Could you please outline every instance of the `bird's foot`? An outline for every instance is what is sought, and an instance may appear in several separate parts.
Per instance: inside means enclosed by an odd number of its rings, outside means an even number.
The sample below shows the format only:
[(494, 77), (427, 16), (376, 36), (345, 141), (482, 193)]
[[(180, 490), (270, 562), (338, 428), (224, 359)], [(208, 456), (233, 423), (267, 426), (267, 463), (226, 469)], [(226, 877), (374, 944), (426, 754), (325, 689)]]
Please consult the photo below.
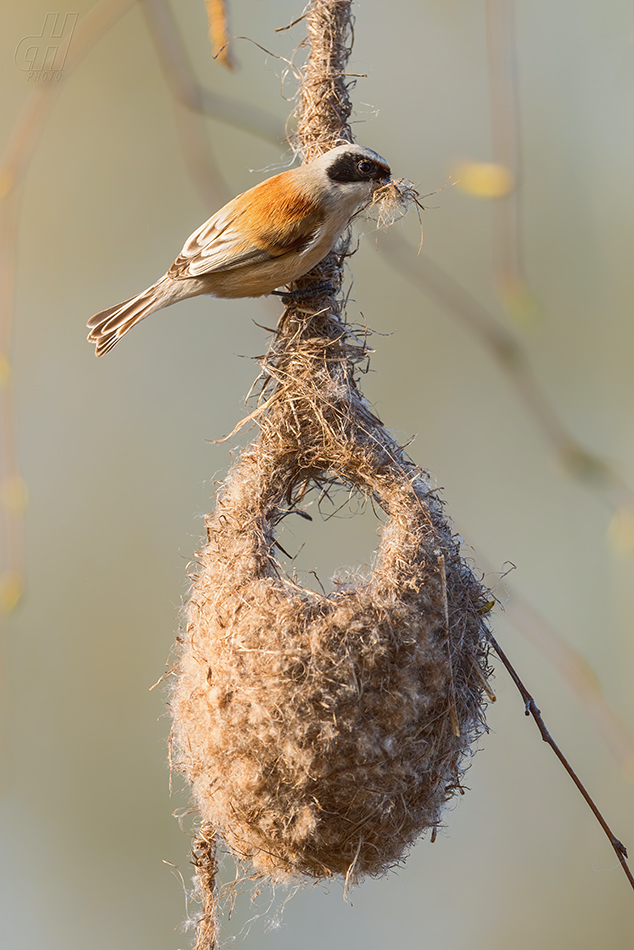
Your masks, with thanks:
[(335, 294), (336, 288), (329, 282), (323, 282), (302, 288), (286, 291), (270, 291), (272, 295), (280, 296), (284, 302), (294, 302), (328, 294)]

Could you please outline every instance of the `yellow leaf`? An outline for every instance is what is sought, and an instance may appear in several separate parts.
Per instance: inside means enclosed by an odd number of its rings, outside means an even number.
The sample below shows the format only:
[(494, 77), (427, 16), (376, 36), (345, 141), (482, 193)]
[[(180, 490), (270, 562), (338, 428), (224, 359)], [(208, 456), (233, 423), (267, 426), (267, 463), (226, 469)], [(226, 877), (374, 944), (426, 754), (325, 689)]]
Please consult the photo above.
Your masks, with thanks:
[(236, 68), (230, 45), (230, 37), (228, 17), (228, 0), (205, 0), (209, 24), (209, 34), (215, 59), (226, 68), (230, 70)]
[(461, 190), (473, 197), (484, 198), (496, 198), (503, 197), (510, 193), (514, 187), (514, 180), (511, 171), (504, 165), (493, 163), (465, 162), (458, 166), (455, 172), (456, 184)]

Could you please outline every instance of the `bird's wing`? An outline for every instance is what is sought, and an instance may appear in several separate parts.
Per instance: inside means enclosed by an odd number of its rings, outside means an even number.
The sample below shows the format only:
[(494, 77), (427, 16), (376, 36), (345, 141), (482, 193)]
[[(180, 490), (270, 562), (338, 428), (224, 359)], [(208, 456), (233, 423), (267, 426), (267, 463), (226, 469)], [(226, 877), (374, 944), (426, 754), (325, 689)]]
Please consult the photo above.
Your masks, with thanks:
[(251, 264), (270, 260), (292, 252), (300, 252), (318, 239), (324, 223), (324, 212), (310, 199), (297, 194), (287, 172), (261, 184), (234, 199), (192, 234), (168, 272), (169, 277), (179, 279), (202, 276), (211, 273), (230, 270)]

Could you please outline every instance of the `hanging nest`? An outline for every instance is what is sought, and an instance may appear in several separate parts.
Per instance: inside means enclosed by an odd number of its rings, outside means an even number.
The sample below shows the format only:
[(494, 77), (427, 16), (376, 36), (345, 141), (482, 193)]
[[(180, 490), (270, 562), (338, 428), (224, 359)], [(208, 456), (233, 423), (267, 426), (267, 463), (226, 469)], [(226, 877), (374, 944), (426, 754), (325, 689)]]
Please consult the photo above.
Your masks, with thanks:
[[(215, 513), (206, 517), (207, 542), (198, 555), (199, 567), (193, 581), (171, 703), (176, 767), (191, 781), (204, 828), (219, 834), (238, 858), (249, 859), (255, 872), (278, 880), (344, 875), (349, 883), (381, 873), (401, 860), (420, 834), (438, 827), (443, 806), (459, 788), (464, 761), (482, 727), (488, 671), (485, 618), (491, 598), (464, 560), (427, 473), (414, 466), (366, 404), (355, 383), (355, 368), (368, 352), (343, 322), (337, 305), (329, 298), (311, 302), (310, 313), (289, 305), (264, 365), (267, 381), (261, 396), (258, 437), (243, 453), (219, 493)], [(276, 559), (276, 529), (289, 512), (299, 510), (309, 489), (332, 482), (369, 497), (387, 516), (371, 576), (349, 578), (330, 595), (316, 593), (284, 575)]]

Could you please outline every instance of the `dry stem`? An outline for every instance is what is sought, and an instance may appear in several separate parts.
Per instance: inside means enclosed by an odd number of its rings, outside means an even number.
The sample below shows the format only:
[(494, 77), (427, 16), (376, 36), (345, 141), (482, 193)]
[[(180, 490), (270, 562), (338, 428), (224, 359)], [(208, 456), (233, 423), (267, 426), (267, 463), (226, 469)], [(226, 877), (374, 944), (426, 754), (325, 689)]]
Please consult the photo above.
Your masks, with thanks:
[(532, 696), (526, 688), (506, 655), (493, 636), (489, 634), (488, 639), (516, 686), (522, 697), (525, 707), (525, 715), (532, 716), (539, 730), (543, 740), (550, 746), (590, 808), (607, 837), (617, 856), (630, 885), (634, 890), (634, 877), (627, 863), (627, 849), (616, 837), (610, 829), (598, 808), (561, 750), (552, 737)]

